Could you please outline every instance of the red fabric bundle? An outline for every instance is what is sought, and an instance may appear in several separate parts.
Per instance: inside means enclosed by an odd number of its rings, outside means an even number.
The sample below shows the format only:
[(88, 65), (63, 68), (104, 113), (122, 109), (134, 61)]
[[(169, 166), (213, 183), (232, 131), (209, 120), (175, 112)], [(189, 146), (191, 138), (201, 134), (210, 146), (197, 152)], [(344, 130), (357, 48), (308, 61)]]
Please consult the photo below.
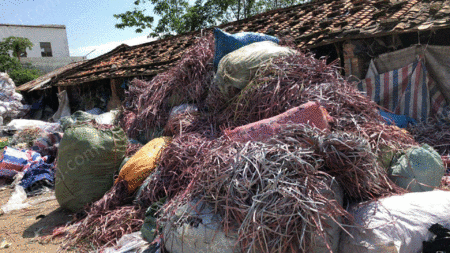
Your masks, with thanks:
[(252, 140), (255, 141), (261, 141), (281, 132), (282, 127), (288, 124), (309, 124), (321, 130), (328, 130), (329, 126), (328, 122), (332, 119), (324, 108), (317, 102), (308, 102), (276, 116), (238, 127), (232, 130), (224, 130), (225, 135), (232, 140), (244, 142)]

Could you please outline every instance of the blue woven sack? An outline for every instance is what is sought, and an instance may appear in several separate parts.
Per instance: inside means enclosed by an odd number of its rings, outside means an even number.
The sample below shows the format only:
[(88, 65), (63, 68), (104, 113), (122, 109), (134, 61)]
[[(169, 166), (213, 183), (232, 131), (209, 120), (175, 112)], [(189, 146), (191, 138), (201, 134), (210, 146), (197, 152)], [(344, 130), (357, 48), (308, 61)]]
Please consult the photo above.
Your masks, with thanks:
[(242, 47), (250, 44), (256, 42), (267, 41), (271, 41), (278, 44), (279, 43), (279, 39), (273, 36), (263, 34), (259, 33), (249, 32), (243, 32), (234, 34), (230, 34), (223, 31), (221, 29), (215, 28), (214, 30), (215, 44), (214, 67), (217, 69), (219, 63), (222, 58), (226, 55)]

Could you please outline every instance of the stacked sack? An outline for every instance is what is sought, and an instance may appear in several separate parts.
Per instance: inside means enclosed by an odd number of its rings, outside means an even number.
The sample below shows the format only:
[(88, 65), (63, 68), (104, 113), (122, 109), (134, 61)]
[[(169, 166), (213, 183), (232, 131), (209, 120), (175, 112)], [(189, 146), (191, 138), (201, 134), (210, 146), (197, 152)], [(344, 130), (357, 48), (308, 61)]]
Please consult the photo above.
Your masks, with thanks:
[(24, 107), (21, 102), (23, 98), (21, 94), (15, 92), (16, 87), (12, 79), (8, 75), (7, 73), (0, 73), (0, 122), (3, 126), (3, 119), (7, 117), (12, 118), (17, 118), (21, 112)]

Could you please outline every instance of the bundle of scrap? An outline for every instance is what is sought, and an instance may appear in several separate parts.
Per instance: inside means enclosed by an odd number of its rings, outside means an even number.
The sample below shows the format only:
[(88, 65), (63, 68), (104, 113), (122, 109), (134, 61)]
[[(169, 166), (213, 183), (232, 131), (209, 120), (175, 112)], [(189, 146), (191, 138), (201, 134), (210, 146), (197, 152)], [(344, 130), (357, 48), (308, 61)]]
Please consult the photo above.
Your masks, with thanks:
[[(87, 212), (88, 221), (82, 222), (83, 227), (96, 225), (95, 233), (89, 233), (89, 239), (98, 242), (98, 246), (115, 242), (111, 234), (120, 231), (132, 232), (139, 230), (139, 224), (126, 226), (119, 215), (131, 220), (141, 217), (147, 207), (167, 197), (167, 203), (159, 210), (158, 223), (162, 228), (179, 207), (195, 199), (201, 199), (213, 207), (215, 212), (221, 216), (223, 229), (227, 232), (236, 232), (240, 243), (236, 246), (244, 251), (265, 252), (309, 252), (315, 234), (325, 238), (323, 217), (329, 217), (337, 222), (352, 221), (342, 203), (363, 201), (405, 192), (388, 179), (385, 164), (379, 158), (386, 154), (401, 152), (417, 144), (409, 133), (394, 126), (385, 125), (378, 113), (376, 104), (360, 93), (353, 84), (347, 82), (341, 77), (337, 66), (315, 58), (310, 52), (299, 52), (295, 55), (274, 59), (261, 66), (249, 84), (231, 97), (223, 94), (213, 81), (214, 72), (212, 63), (214, 43), (211, 36), (206, 36), (190, 49), (175, 67), (157, 76), (150, 82), (135, 80), (124, 105), (126, 109), (121, 124), (131, 138), (145, 133), (148, 137), (158, 129), (165, 129), (173, 135), (174, 139), (163, 151), (158, 165), (139, 196), (139, 202), (142, 206), (130, 208), (130, 202), (107, 205), (113, 199), (123, 199), (117, 191), (113, 191)], [(326, 127), (322, 129), (304, 124), (285, 123), (277, 129), (265, 128), (268, 124), (264, 120), (300, 108), (309, 102), (320, 105), (321, 110), (326, 112)], [(272, 133), (261, 138), (244, 142), (224, 134), (243, 129), (246, 124), (256, 123), (255, 128), (262, 133), (266, 130)], [(186, 119), (179, 115), (177, 119), (169, 121), (170, 112), (173, 107), (186, 103), (194, 105), (199, 109), (195, 114), (186, 113)], [(333, 182), (337, 182), (345, 200), (341, 203), (334, 199), (337, 191)], [(72, 238), (72, 243), (86, 241), (87, 232)], [(110, 220), (117, 220), (121, 224), (109, 233)]]

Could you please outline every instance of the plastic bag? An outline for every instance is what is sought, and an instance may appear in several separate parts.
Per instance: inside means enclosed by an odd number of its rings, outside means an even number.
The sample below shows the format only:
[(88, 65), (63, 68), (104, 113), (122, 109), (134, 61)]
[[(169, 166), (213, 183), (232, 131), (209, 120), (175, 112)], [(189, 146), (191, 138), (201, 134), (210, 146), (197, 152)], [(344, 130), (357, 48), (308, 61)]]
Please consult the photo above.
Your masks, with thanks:
[(198, 107), (195, 105), (185, 104), (183, 104), (172, 108), (169, 115), (169, 120), (172, 118), (177, 116), (178, 115), (186, 113), (194, 113), (198, 112)]
[(27, 195), (23, 187), (19, 185), (15, 185), (14, 191), (11, 196), (7, 203), (1, 207), (2, 210), (5, 214), (14, 210), (19, 210), (31, 206), (27, 203), (23, 202), (27, 199)]
[(117, 118), (120, 113), (118, 110), (111, 110), (111, 111), (98, 115), (94, 117), (96, 122), (99, 124), (105, 124), (114, 125)]
[(139, 253), (143, 252), (149, 247), (149, 243), (142, 238), (141, 233), (142, 232), (134, 232), (134, 233), (123, 235), (117, 243), (118, 244), (114, 247), (107, 248), (102, 252), (105, 253), (127, 253), (132, 252)]
[(430, 192), (413, 193), (409, 193), (402, 195), (388, 197), (380, 200), (363, 203), (351, 208), (349, 212), (354, 216), (355, 223), (348, 227), (349, 234), (343, 232), (341, 235), (340, 248), (339, 252), (352, 253), (420, 253), (422, 249), (422, 242), (430, 240), (434, 235), (428, 229), (432, 224), (439, 223), (450, 229), (450, 192), (444, 191), (428, 191)]
[(44, 131), (52, 132), (56, 132), (61, 130), (61, 125), (58, 123), (50, 123), (38, 120), (17, 119), (13, 119), (7, 126), (8, 128), (14, 130), (24, 130), (24, 129), (37, 127)]
[(94, 108), (90, 110), (85, 111), (88, 113), (94, 115), (99, 115), (103, 113), (103, 111), (99, 108)]

